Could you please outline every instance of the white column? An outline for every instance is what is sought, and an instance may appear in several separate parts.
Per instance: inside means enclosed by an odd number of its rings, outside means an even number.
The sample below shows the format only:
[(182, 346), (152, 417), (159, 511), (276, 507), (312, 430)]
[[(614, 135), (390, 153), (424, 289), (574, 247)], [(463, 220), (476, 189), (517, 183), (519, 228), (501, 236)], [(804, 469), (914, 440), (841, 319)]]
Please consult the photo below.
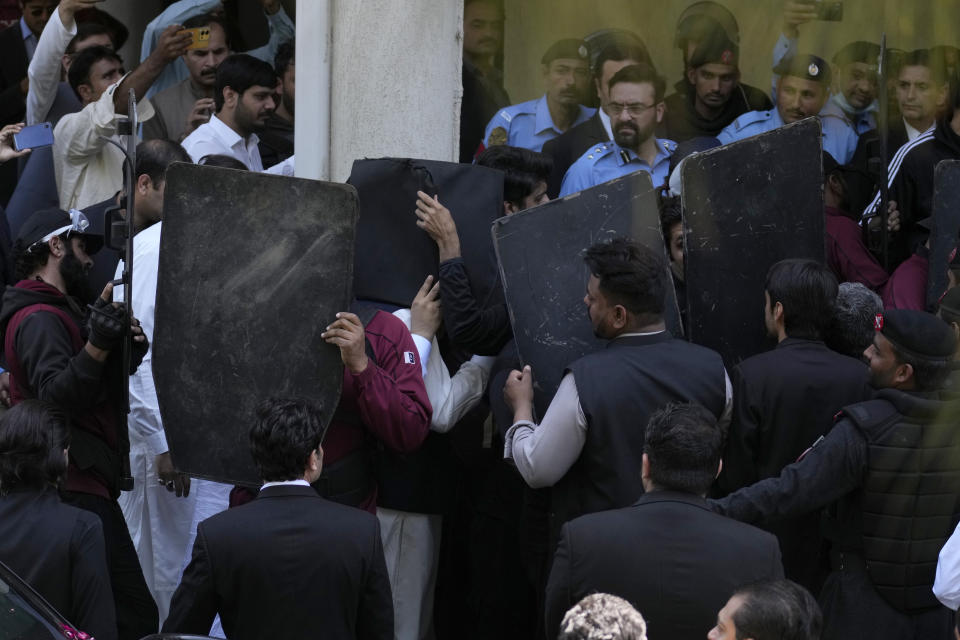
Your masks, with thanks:
[(296, 177), (324, 180), (330, 180), (331, 89), (332, 29), (332, 0), (296, 0), (296, 101), (295, 110), (298, 115), (295, 130)]
[[(343, 181), (348, 177), (354, 160), (366, 157), (409, 157), (453, 161), (458, 158), (460, 105), (462, 94), (461, 79), (463, 2), (456, 0), (330, 0), (333, 6), (330, 151), (332, 180)], [(314, 117), (310, 107), (300, 109), (300, 91), (306, 81), (299, 50), (305, 39), (322, 40), (324, 32), (316, 26), (308, 26), (301, 12), (315, 0), (300, 0), (297, 7), (298, 39), (297, 167), (299, 171), (303, 144), (299, 143), (302, 124)]]

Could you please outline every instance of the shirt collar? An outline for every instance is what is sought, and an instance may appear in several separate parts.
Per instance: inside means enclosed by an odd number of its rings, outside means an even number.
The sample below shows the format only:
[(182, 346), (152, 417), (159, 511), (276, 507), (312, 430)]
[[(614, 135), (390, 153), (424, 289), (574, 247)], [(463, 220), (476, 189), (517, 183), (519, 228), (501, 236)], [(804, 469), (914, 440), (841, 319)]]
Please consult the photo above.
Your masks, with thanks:
[(547, 102), (547, 97), (545, 93), (536, 103), (534, 133), (538, 134), (546, 130), (557, 130), (552, 120)]
[(235, 131), (214, 114), (211, 118), (209, 122), (215, 133), (229, 148), (233, 148), (239, 143), (246, 149), (257, 145), (259, 141), (257, 134), (251, 134), (247, 141)]
[[(623, 166), (629, 162), (638, 161), (646, 164), (634, 151), (627, 149), (621, 147), (614, 142), (614, 144), (619, 151), (615, 155), (618, 166)], [(652, 168), (655, 167), (665, 160), (669, 160), (671, 153), (665, 147), (660, 139), (655, 138), (655, 144), (657, 149), (657, 153)]]
[(604, 129), (606, 132), (608, 140), (613, 140), (612, 124), (609, 115), (608, 116), (601, 106), (597, 111), (599, 117)]
[(262, 491), (270, 487), (277, 486), (302, 486), (309, 487), (310, 485), (306, 480), (302, 479), (295, 479), (297, 480), (282, 481), (270, 482), (264, 483), (260, 489)]
[(23, 41), (31, 38), (36, 39), (36, 37), (28, 26), (23, 17), (21, 17), (19, 22)]

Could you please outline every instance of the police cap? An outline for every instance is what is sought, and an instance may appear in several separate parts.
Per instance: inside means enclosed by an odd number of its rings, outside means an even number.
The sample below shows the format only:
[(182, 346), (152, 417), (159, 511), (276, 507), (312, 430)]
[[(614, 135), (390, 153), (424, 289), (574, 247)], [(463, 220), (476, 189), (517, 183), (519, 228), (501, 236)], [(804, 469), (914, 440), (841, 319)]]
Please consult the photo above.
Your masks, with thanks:
[(798, 54), (798, 55), (784, 58), (772, 71), (781, 76), (793, 76), (827, 85), (831, 82), (831, 71), (826, 61), (819, 57), (811, 54)]
[(550, 47), (541, 59), (541, 64), (548, 65), (555, 60), (560, 59), (572, 59), (588, 61), (588, 50), (586, 45), (582, 39), (570, 39), (563, 39), (556, 42)]
[(723, 30), (713, 29), (699, 43), (688, 60), (690, 66), (696, 68), (706, 64), (716, 63), (738, 67), (739, 47), (729, 39)]
[(878, 64), (880, 49), (879, 45), (870, 42), (862, 41), (857, 41), (848, 44), (839, 50), (833, 57), (833, 63), (840, 66), (852, 63), (863, 63), (875, 66)]
[(957, 339), (951, 327), (941, 319), (932, 314), (923, 311), (903, 309), (893, 309), (884, 312), (878, 319), (879, 330), (898, 350), (930, 360), (948, 360), (952, 358), (956, 350)]
[(728, 39), (738, 45), (740, 40), (739, 27), (734, 15), (725, 7), (719, 3), (708, 0), (696, 2), (685, 9), (678, 19), (674, 44), (675, 48), (685, 48), (687, 40), (700, 40), (704, 35), (706, 30), (712, 30), (718, 27), (725, 33)]

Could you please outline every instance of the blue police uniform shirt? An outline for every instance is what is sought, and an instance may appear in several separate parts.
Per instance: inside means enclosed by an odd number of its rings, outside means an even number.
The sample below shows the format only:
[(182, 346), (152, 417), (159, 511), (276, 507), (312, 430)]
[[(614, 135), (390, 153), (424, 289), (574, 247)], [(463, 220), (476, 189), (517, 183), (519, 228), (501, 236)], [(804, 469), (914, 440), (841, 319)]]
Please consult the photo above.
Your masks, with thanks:
[(654, 186), (659, 187), (665, 183), (669, 175), (670, 157), (678, 145), (671, 140), (665, 139), (656, 139), (657, 154), (652, 167), (631, 150), (624, 149), (612, 141), (593, 146), (571, 165), (563, 179), (560, 192), (561, 197), (571, 194), (638, 171), (644, 171), (650, 174)]
[(827, 101), (820, 113), (821, 116), (832, 116), (840, 119), (858, 136), (866, 132), (877, 128), (876, 119), (873, 109), (862, 114), (854, 115), (853, 120), (844, 112), (842, 107), (835, 101), (835, 96), (831, 96)]
[[(822, 146), (839, 164), (846, 164), (852, 157), (856, 148), (858, 139), (856, 135), (843, 119), (830, 115), (821, 114), (819, 117), (822, 129)], [(740, 140), (776, 129), (784, 125), (777, 109), (747, 112), (736, 119), (718, 134), (717, 139), (723, 144)]]
[[(545, 142), (558, 136), (563, 133), (554, 124), (548, 108), (546, 94), (538, 99), (513, 105), (504, 108), (497, 112), (486, 127), (483, 140), (486, 148), (500, 144), (521, 147), (540, 153)], [(579, 105), (579, 113), (571, 128), (587, 120), (595, 114), (596, 110)]]

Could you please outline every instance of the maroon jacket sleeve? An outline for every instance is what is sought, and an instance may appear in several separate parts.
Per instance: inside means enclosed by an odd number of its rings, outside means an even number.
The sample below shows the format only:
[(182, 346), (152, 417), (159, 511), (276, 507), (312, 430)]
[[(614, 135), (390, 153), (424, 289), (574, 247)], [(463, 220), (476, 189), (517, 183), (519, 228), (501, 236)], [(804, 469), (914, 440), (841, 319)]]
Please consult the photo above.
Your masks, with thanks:
[(344, 383), (354, 385), (362, 421), (385, 445), (401, 453), (414, 451), (421, 445), (428, 433), (432, 412), (422, 377), (420, 359), (415, 343), (403, 322), (391, 314), (379, 311), (364, 329), (376, 359), (376, 366), (371, 362), (359, 376), (346, 373)]
[(828, 262), (840, 282), (859, 282), (880, 294), (889, 277), (887, 273), (870, 253), (860, 235), (860, 229), (856, 222), (850, 220), (827, 217), (828, 247)]

